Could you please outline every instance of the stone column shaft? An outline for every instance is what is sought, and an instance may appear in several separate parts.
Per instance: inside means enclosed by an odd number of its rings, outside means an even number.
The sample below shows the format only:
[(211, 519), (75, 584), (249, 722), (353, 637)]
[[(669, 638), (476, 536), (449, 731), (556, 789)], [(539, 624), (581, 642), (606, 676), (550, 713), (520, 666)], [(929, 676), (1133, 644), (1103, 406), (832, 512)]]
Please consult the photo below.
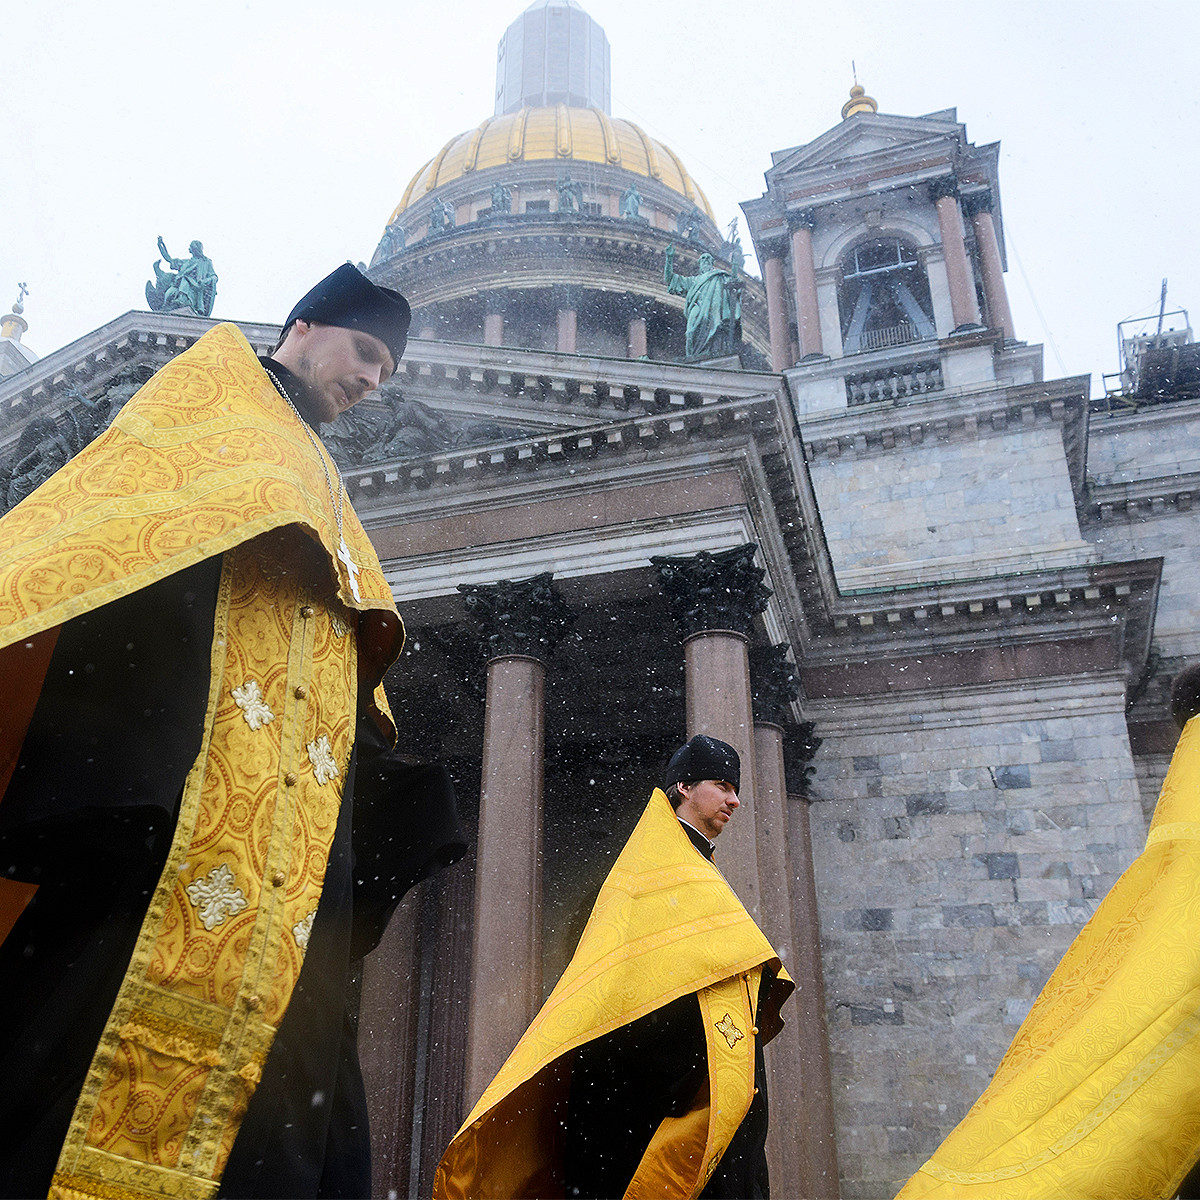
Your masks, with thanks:
[(559, 308), (557, 315), (557, 340), (556, 349), (563, 353), (575, 353), (577, 342), (577, 310), (570, 308)]
[(1007, 340), (1015, 337), (1014, 327), (1004, 279), (997, 235), (992, 214), (985, 209), (977, 209), (972, 218), (980, 259), (984, 290), (991, 326), (1002, 331)]
[(541, 896), (544, 760), (544, 663), (574, 617), (554, 588), (549, 572), (525, 580), (459, 585), (468, 615), (489, 652), (486, 693), (479, 824), (475, 860), (475, 916), (466, 1054), (465, 1109), (471, 1109), (538, 1011), (542, 1000), (542, 927)]
[[(790, 973), (794, 957), (787, 850), (786, 787), (784, 777), (783, 730), (774, 723), (756, 722), (754, 729), (758, 857), (762, 914), (760, 925)], [(805, 1131), (800, 1040), (804, 1020), (791, 1000), (783, 1008), (784, 1028), (765, 1049), (770, 1109), (777, 1117), (769, 1123), (768, 1146), (772, 1190), (783, 1196), (809, 1197), (818, 1194), (811, 1188), (814, 1178)], [(783, 1112), (790, 1115), (786, 1120), (778, 1119)]]
[(490, 346), (499, 346), (503, 344), (504, 318), (503, 313), (490, 311), (485, 314), (484, 329), (484, 344)]
[(488, 665), (479, 827), (476, 856), (475, 925), (473, 948), (473, 984), (469, 1015), (465, 1109), (474, 1105), (535, 1015), (542, 1001), (541, 893), (545, 667), (539, 660), (524, 655), (494, 658)]
[(418, 942), (421, 896), (419, 891), (403, 897), (377, 948), (364, 959), (360, 1008), (361, 1064), (372, 1133), (372, 1192), (382, 1196), (410, 1175), (411, 1156), (421, 1151), (410, 1144), (414, 1062), (417, 1056), (417, 1022), (421, 968)]
[(804, 223), (795, 228), (792, 234), (792, 258), (795, 283), (798, 337), (802, 356), (824, 353), (820, 324), (820, 317), (816, 284), (811, 229)]
[(705, 733), (733, 745), (741, 760), (740, 807), (720, 836), (716, 860), (719, 868), (752, 917), (758, 922), (760, 909), (755, 813), (754, 739), (746, 637), (731, 631), (705, 631), (688, 638), (684, 645), (687, 737)]
[(645, 358), (648, 354), (647, 327), (646, 318), (639, 316), (631, 318), (628, 323), (628, 335), (627, 348), (628, 358), (633, 359)]
[(689, 557), (660, 556), (652, 557), (684, 643), (687, 736), (705, 733), (731, 744), (741, 757), (740, 807), (723, 832), (717, 856), (718, 866), (753, 918), (759, 916), (759, 891), (754, 804), (754, 750), (748, 643), (755, 616), (765, 608), (772, 592), (763, 584), (764, 570), (753, 565), (758, 546), (751, 542), (716, 553), (704, 551)]
[(772, 364), (773, 371), (781, 371), (791, 364), (788, 360), (789, 339), (788, 334), (788, 314), (782, 260), (778, 255), (766, 259), (764, 266), (764, 279), (767, 296), (769, 330)]
[(819, 913), (814, 875), (808, 801), (798, 797), (788, 800), (789, 841), (789, 879), (792, 885), (793, 963), (789, 968), (797, 988), (784, 1010), (791, 1008), (797, 1023), (800, 1049), (801, 1095), (810, 1184), (800, 1193), (816, 1200), (837, 1200), (839, 1184), (823, 970), (821, 954)]
[(952, 315), (955, 327), (979, 323), (980, 316), (970, 264), (967, 255), (958, 201), (956, 195), (942, 195), (935, 199), (951, 301)]

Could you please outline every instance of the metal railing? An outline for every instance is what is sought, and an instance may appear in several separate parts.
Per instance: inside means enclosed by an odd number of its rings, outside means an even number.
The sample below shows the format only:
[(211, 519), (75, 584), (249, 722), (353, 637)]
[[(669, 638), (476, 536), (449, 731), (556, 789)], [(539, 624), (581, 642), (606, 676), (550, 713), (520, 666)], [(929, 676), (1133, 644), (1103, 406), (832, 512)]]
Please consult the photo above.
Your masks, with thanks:
[(916, 327), (909, 322), (902, 322), (896, 326), (864, 331), (860, 336), (857, 348), (859, 352), (909, 344), (921, 340), (920, 334)]

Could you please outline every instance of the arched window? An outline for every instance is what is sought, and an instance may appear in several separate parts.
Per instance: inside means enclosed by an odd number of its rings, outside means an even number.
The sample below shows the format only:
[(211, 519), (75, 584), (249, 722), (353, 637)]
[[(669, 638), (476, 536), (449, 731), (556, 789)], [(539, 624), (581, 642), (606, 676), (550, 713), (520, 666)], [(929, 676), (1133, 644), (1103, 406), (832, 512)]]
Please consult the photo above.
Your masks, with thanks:
[(839, 302), (844, 353), (848, 354), (936, 338), (928, 280), (914, 249), (897, 237), (876, 237), (859, 243), (850, 249), (842, 260)]

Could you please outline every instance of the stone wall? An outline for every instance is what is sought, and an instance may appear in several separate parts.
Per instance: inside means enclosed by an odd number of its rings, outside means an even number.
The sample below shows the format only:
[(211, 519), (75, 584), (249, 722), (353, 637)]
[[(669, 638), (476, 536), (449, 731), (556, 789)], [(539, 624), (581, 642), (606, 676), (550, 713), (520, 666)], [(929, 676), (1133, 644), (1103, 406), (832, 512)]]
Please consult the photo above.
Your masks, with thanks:
[(890, 452), (845, 454), (812, 462), (810, 471), (840, 587), (849, 588), (985, 575), (1081, 561), (1089, 554), (1082, 541), (1060, 428), (1047, 421), (1027, 428), (897, 448)]
[(1144, 843), (1145, 824), (1125, 722), (1123, 684), (1112, 678), (1059, 681), (1016, 689), (998, 687), (955, 694), (808, 710), (824, 742), (816, 758), (811, 822), (820, 914), (842, 1192), (845, 1200), (888, 1197), (940, 1142), (982, 1091), (1035, 997), (1077, 931)]
[(1168, 659), (1200, 657), (1200, 546), (1196, 538), (1197, 519), (1193, 496), (1200, 469), (1200, 400), (1153, 407), (1139, 413), (1092, 417), (1089, 429), (1088, 470), (1102, 518), (1086, 534), (1105, 558), (1114, 561), (1139, 557), (1163, 557), (1164, 565), (1154, 632), (1155, 649)]
[(1170, 659), (1200, 657), (1200, 546), (1196, 536), (1198, 513), (1192, 508), (1183, 509), (1154, 500), (1142, 504), (1131, 504), (1104, 517), (1090, 535), (1105, 559), (1112, 561), (1136, 558), (1162, 557), (1164, 561), (1155, 622), (1154, 645), (1159, 653)]
[(1152, 818), (1171, 759), (1170, 754), (1151, 754), (1135, 757), (1135, 771), (1144, 815), (1148, 827)]

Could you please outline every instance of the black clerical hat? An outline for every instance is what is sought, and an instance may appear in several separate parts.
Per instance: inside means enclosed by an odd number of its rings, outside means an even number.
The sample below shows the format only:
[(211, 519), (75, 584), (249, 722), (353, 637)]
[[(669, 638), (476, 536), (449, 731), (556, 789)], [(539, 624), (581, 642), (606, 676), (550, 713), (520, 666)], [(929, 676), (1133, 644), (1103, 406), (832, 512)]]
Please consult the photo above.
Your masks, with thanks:
[(411, 309), (405, 297), (398, 292), (375, 284), (349, 262), (339, 267), (308, 292), (295, 306), (287, 318), (285, 329), (297, 320), (361, 330), (376, 337), (387, 346), (397, 367), (405, 349), (411, 318)]
[(674, 753), (667, 766), (664, 785), (669, 787), (672, 783), (691, 782), (708, 779), (732, 783), (736, 792), (740, 787), (740, 758), (736, 750), (729, 744), (706, 735), (696, 735)]

